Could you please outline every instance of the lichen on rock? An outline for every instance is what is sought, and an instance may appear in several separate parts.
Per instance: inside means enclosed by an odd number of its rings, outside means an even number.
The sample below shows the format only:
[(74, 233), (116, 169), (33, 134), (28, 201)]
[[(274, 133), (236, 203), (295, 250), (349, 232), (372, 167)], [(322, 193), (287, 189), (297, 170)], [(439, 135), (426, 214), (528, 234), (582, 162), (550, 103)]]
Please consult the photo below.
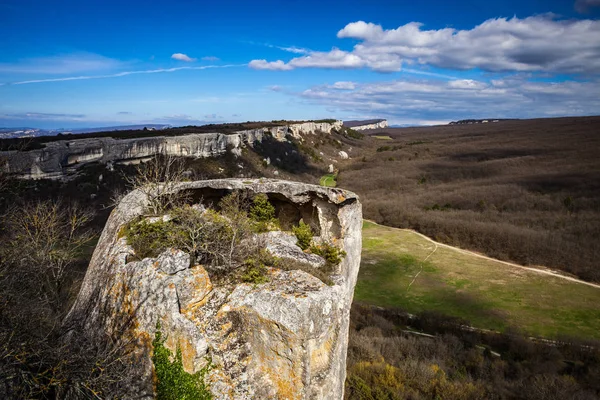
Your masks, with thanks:
[[(362, 216), (360, 203), (353, 193), (337, 189), (277, 180), (254, 180), (224, 179), (181, 183), (176, 190), (185, 190), (194, 199), (213, 200), (241, 190), (265, 194), (275, 207), (277, 219), (293, 224), (302, 220), (309, 224), (321, 241), (335, 243), (346, 255), (331, 274), (331, 286), (303, 270), (290, 268), (285, 270), (272, 266), (266, 267), (267, 281), (259, 284), (212, 278), (207, 266), (191, 264), (189, 254), (170, 247), (156, 257), (133, 261), (133, 250), (125, 237), (118, 237), (122, 226), (143, 215), (147, 200), (141, 192), (135, 191), (126, 196), (110, 216), (93, 256), (77, 300), (67, 318), (85, 318), (88, 332), (112, 329), (124, 309), (135, 322), (130, 329), (132, 336), (154, 337), (157, 324), (161, 326), (164, 344), (174, 354), (180, 348), (184, 369), (191, 374), (202, 370), (210, 358), (212, 365), (205, 378), (214, 399), (343, 399), (349, 314), (360, 261)], [(295, 244), (294, 237), (284, 232), (263, 233), (266, 248), (279, 257), (310, 264), (317, 269), (323, 264), (319, 257), (302, 252)], [(131, 393), (123, 393), (127, 397), (152, 392), (152, 344), (146, 340), (140, 347), (141, 360), (131, 381)]]

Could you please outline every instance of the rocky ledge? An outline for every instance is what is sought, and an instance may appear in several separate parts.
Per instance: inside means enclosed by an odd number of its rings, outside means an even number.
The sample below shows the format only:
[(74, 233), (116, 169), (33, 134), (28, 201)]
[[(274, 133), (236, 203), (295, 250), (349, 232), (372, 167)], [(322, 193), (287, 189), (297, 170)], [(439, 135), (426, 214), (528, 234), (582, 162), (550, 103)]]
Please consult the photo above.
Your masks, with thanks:
[(261, 142), (266, 134), (284, 142), (288, 137), (299, 139), (304, 135), (319, 132), (329, 133), (342, 129), (342, 121), (308, 122), (238, 131), (230, 134), (216, 133), (200, 133), (166, 137), (162, 136), (130, 139), (98, 138), (86, 138), (70, 140), (62, 140), (46, 143), (45, 148), (26, 151), (8, 151), (0, 152), (0, 169), (19, 178), (34, 179), (61, 179), (76, 173), (81, 166), (94, 162), (105, 164), (117, 163), (126, 164), (144, 162), (156, 155), (201, 158), (218, 156), (229, 150), (241, 155), (242, 147), (253, 145), (255, 141)]
[[(125, 317), (131, 322), (121, 334), (138, 339), (140, 360), (131, 379), (130, 392), (123, 397), (153, 398), (155, 387), (154, 370), (151, 358), (153, 338), (159, 322), (166, 346), (174, 353), (178, 347), (181, 351), (184, 369), (191, 374), (201, 370), (210, 362), (212, 366), (205, 378), (214, 399), (343, 399), (350, 308), (360, 262), (362, 213), (357, 196), (349, 191), (286, 181), (262, 179), (258, 180), (225, 179), (182, 183), (174, 190), (187, 192), (193, 199), (213, 200), (237, 190), (266, 194), (275, 208), (278, 219), (296, 225), (300, 219), (311, 225), (320, 238), (334, 243), (347, 254), (331, 274), (331, 286), (302, 270), (269, 268), (267, 283), (220, 282), (213, 280), (204, 265), (190, 265), (190, 256), (179, 249), (169, 249), (157, 257), (129, 262), (134, 252), (120, 233), (124, 225), (143, 214), (148, 200), (142, 192), (135, 191), (126, 196), (111, 214), (94, 253), (80, 292), (67, 320), (82, 319), (88, 334), (113, 331), (121, 325), (115, 320)], [(283, 231), (271, 236), (266, 246), (286, 257), (305, 257)]]

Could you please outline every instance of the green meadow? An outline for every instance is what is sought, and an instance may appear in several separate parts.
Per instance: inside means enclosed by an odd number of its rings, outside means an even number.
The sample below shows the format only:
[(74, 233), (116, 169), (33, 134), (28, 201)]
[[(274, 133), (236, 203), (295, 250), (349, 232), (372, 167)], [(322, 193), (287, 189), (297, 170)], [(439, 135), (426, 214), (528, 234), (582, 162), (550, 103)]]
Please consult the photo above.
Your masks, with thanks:
[(464, 318), (477, 328), (503, 331), (510, 327), (515, 327), (531, 335), (550, 338), (566, 335), (575, 337), (600, 339), (600, 289), (574, 282), (462, 253), (453, 249), (438, 246), (415, 233), (382, 226), (366, 221), (363, 226), (363, 245), (361, 267), (355, 293), (355, 301), (362, 303), (388, 307), (399, 307), (411, 313), (426, 311), (437, 311), (445, 314)]

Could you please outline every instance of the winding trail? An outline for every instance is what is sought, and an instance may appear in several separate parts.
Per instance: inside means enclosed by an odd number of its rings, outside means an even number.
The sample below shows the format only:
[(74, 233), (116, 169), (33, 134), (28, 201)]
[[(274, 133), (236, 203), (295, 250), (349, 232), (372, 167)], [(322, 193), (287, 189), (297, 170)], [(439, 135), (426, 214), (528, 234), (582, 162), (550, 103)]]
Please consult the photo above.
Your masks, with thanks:
[[(375, 225), (395, 230), (413, 233), (427, 240), (436, 246), (435, 249), (422, 261), (424, 262), (432, 256), (439, 247), (443, 247), (460, 253), (499, 263), (525, 270), (526, 270), (567, 280), (600, 289), (600, 284), (597, 284), (585, 281), (558, 273), (553, 271), (539, 268), (529, 267), (488, 257), (477, 253), (434, 241), (434, 240), (420, 233), (410, 229), (397, 228), (379, 224), (371, 220), (365, 220), (364, 221), (371, 223)], [(409, 285), (407, 291), (410, 287), (422, 270), (422, 268)]]
[(435, 242), (433, 242), (434, 246), (435, 246), (433, 250), (421, 263), (421, 267), (419, 271), (415, 276), (411, 282), (409, 284), (407, 288), (407, 293), (408, 291), (413, 283), (414, 283), (419, 275), (423, 270), (424, 263), (435, 253), (438, 248), (438, 244)]

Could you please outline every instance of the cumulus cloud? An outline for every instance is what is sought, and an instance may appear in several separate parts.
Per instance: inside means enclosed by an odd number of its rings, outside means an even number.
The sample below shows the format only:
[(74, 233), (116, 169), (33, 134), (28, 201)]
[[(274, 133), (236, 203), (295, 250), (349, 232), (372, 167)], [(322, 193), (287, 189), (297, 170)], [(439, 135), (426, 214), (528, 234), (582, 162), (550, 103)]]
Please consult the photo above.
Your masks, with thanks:
[(295, 95), (304, 102), (323, 105), (333, 113), (383, 117), (400, 124), (422, 121), (448, 121), (469, 118), (527, 118), (572, 115), (596, 115), (600, 107), (600, 80), (585, 82), (568, 81), (564, 82), (540, 82), (528, 80), (526, 76), (520, 74), (488, 82), (472, 80), (460, 80), (448, 81), (436, 79), (418, 80), (394, 80), (360, 84), (356, 84), (354, 89), (341, 91), (335, 88), (335, 84), (316, 86)]
[(575, 10), (580, 13), (585, 13), (589, 12), (589, 9), (593, 7), (600, 7), (600, 0), (576, 0), (575, 4), (574, 5)]
[[(597, 39), (600, 35), (600, 20), (557, 20), (554, 15), (547, 14), (520, 19), (516, 17), (490, 19), (468, 31), (446, 28), (435, 30), (425, 30), (420, 22), (412, 22), (394, 29), (384, 29), (379, 25), (362, 21), (350, 23), (337, 33), (339, 39), (353, 39), (359, 41), (350, 52), (335, 48), (327, 52), (312, 51), (303, 56), (294, 58), (286, 63), (280, 60), (273, 63), (265, 60), (255, 60), (249, 64), (258, 69), (268, 69), (287, 70), (297, 68), (368, 68), (382, 72), (400, 71), (403, 64), (424, 64), (447, 69), (465, 70), (477, 68), (487, 71), (544, 71), (556, 73), (600, 73), (600, 47)], [(598, 0), (583, 0), (590, 3)]]
[(197, 60), (194, 58), (192, 58), (185, 54), (181, 53), (175, 53), (170, 57), (173, 59), (186, 62), (193, 62)]
[(270, 70), (277, 71), (290, 70), (294, 68), (286, 64), (281, 60), (274, 61), (268, 62), (264, 59), (260, 60), (253, 60), (248, 64), (250, 68), (261, 70)]

